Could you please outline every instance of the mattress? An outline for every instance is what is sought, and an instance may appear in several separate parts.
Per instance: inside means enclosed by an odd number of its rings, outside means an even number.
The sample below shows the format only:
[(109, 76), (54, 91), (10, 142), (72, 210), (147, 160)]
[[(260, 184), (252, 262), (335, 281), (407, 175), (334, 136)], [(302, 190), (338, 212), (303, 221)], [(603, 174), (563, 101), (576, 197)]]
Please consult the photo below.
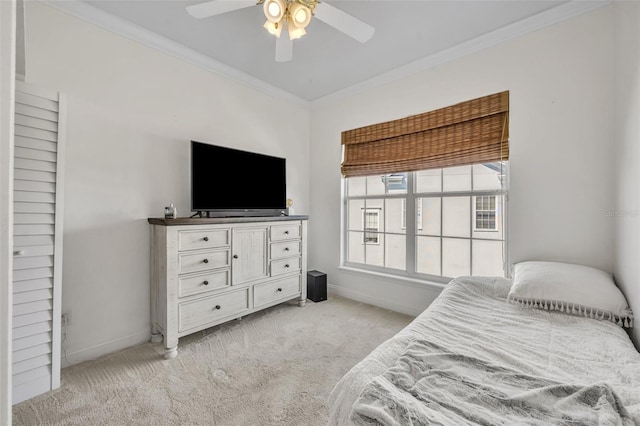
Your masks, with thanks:
[[(540, 389), (545, 389), (555, 396), (560, 391), (591, 396), (594, 390), (602, 391), (591, 408), (598, 416), (620, 414), (627, 421), (611, 420), (611, 424), (640, 424), (640, 357), (625, 330), (611, 322), (569, 315), (559, 312), (528, 308), (505, 302), (511, 282), (504, 278), (461, 277), (451, 281), (436, 300), (404, 329), (378, 347), (346, 373), (335, 386), (329, 396), (329, 425), (447, 423), (448, 414), (457, 409), (461, 417), (449, 424), (480, 423), (490, 417), (479, 417), (478, 421), (473, 420), (476, 413), (464, 413), (459, 406), (438, 412), (438, 399), (446, 401), (454, 401), (444, 385), (419, 393), (415, 381), (405, 393), (394, 386), (414, 373), (406, 371), (408, 355), (414, 362), (427, 348), (431, 357), (445, 353), (451, 355), (458, 361), (470, 359), (528, 380)], [(389, 407), (406, 404), (400, 400), (388, 401), (401, 393), (410, 407), (400, 407), (406, 422), (390, 413)], [(426, 406), (432, 411), (420, 422), (412, 415)], [(490, 424), (513, 424), (513, 417), (491, 419)], [(551, 421), (530, 421), (523, 415), (522, 424), (545, 424)], [(499, 415), (476, 404), (475, 412), (487, 411), (486, 416)], [(603, 400), (609, 402), (609, 411), (602, 409)], [(421, 370), (421, 366), (415, 364), (408, 370)], [(546, 401), (543, 406), (562, 406)], [(596, 424), (610, 424), (603, 420)], [(578, 409), (564, 406), (569, 411)], [(520, 392), (526, 396), (532, 392)], [(530, 412), (542, 411), (534, 408)]]

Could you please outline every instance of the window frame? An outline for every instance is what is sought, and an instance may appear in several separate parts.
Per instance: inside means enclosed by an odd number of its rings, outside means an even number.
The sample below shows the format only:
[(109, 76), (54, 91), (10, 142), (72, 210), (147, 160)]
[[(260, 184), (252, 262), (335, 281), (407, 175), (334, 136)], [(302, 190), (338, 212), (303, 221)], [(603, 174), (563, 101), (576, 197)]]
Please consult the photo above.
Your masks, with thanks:
[[(403, 198), (402, 202), (401, 213), (401, 229), (406, 229), (406, 223), (407, 199)], [(416, 227), (417, 229), (422, 230), (423, 228), (423, 212), (422, 205), (419, 205), (417, 210)]]
[[(342, 193), (342, 207), (343, 211), (341, 229), (341, 266), (354, 270), (365, 272), (379, 273), (426, 283), (435, 283), (440, 285), (448, 283), (452, 277), (416, 272), (417, 236), (418, 238), (416, 218), (414, 215), (404, 215), (403, 221), (406, 246), (406, 268), (403, 270), (369, 264), (366, 263), (366, 253), (364, 263), (348, 261), (349, 249), (349, 233), (358, 230), (349, 228), (349, 216), (348, 207), (350, 201), (362, 200), (366, 208), (367, 199), (381, 200), (386, 207), (386, 199), (403, 199), (403, 210), (414, 211), (417, 199), (428, 197), (456, 197), (468, 196), (472, 205), (470, 224), (471, 235), (462, 239), (470, 241), (470, 272), (473, 273), (473, 240), (482, 240), (499, 241), (503, 242), (502, 251), (503, 275), (508, 278), (511, 274), (507, 267), (509, 263), (508, 254), (509, 241), (508, 239), (509, 161), (502, 161), (502, 188), (493, 190), (443, 191), (443, 181), (441, 173), (441, 192), (427, 192), (419, 193), (414, 191), (416, 172), (407, 172), (407, 192), (402, 194), (385, 192), (384, 194), (376, 193), (369, 195), (348, 196), (348, 178), (341, 177)], [(501, 217), (502, 221), (496, 219), (496, 226), (502, 225), (502, 239), (474, 237), (474, 232), (497, 232), (486, 230), (475, 230), (475, 223), (476, 218), (474, 196), (496, 196), (496, 218)], [(386, 239), (387, 231), (384, 229), (378, 233), (379, 238)], [(443, 239), (449, 237), (443, 236), (441, 228), (441, 248)], [(365, 177), (373, 178), (380, 175), (370, 175)], [(473, 168), (471, 173), (472, 185), (473, 189)], [(442, 274), (442, 250), (441, 253), (441, 266), (440, 271)], [(419, 217), (422, 223), (424, 213)], [(442, 228), (442, 215), (439, 223)], [(502, 202), (497, 198), (502, 196)], [(498, 215), (498, 208), (502, 209)], [(387, 214), (382, 212), (383, 217)], [(382, 262), (386, 263), (387, 259)]]

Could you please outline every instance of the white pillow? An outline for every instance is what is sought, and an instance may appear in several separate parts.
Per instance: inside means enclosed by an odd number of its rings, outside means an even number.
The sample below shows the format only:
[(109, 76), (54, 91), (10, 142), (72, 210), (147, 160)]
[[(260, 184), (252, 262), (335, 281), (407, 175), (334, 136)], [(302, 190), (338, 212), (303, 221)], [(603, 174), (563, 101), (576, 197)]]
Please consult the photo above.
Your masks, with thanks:
[(510, 302), (534, 308), (560, 311), (572, 315), (578, 315), (601, 320), (611, 321), (621, 326), (631, 328), (633, 324), (633, 314), (623, 294), (616, 286), (612, 276), (601, 270), (586, 266), (559, 262), (539, 261), (527, 261), (514, 264), (513, 271), (513, 282), (506, 300)]

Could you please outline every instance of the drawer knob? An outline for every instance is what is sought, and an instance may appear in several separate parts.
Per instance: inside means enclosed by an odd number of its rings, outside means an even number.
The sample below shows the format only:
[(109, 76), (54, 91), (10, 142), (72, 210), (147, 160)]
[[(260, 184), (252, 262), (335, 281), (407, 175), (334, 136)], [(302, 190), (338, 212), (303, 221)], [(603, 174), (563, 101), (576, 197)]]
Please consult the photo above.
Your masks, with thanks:
[(221, 308), (221, 306), (220, 305), (216, 305), (215, 308), (216, 310), (220, 310)]
[(289, 231), (284, 231), (285, 234), (289, 234)]
[(233, 255), (234, 260), (235, 259), (238, 259), (238, 255)]
[(289, 251), (289, 247), (285, 247), (284, 250), (285, 251)]
[(285, 268), (289, 268), (291, 266), (289, 264), (285, 264), (284, 266)]
[(277, 291), (280, 292), (282, 291), (282, 288), (278, 288)]
[(209, 282), (205, 280), (203, 283), (205, 286), (209, 284)]
[(209, 241), (209, 237), (206, 236), (202, 239), (206, 242)]
[(205, 258), (203, 261), (204, 263), (208, 263), (209, 261), (209, 260)]

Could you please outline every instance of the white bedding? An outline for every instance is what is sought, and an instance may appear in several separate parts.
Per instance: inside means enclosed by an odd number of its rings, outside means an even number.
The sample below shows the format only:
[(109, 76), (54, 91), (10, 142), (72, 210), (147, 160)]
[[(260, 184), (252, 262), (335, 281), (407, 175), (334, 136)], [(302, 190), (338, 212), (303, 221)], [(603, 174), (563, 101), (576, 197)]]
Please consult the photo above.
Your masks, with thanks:
[[(475, 278), (467, 277), (453, 280), (433, 303), (407, 327), (381, 345), (355, 366), (336, 384), (329, 397), (330, 425), (343, 425), (367, 423), (365, 415), (371, 415), (372, 423), (393, 423), (392, 416), (382, 402), (378, 403), (370, 397), (386, 387), (393, 387), (393, 373), (397, 371), (403, 360), (420, 346), (437, 347), (486, 364), (503, 368), (542, 382), (556, 383), (588, 388), (597, 385), (613, 394), (613, 399), (621, 404), (620, 411), (640, 426), (640, 357), (623, 328), (609, 322), (567, 315), (559, 312), (530, 309), (505, 302), (511, 281), (499, 278)], [(451, 413), (439, 410), (436, 400), (429, 401), (429, 392), (412, 399), (411, 392), (403, 392), (393, 388), (384, 397), (402, 392), (408, 404), (426, 404), (432, 410), (427, 416), (445, 415), (444, 424)], [(505, 418), (505, 424), (513, 424), (513, 418)], [(535, 423), (523, 418), (521, 423), (528, 424)], [(461, 424), (459, 418), (449, 424)]]

